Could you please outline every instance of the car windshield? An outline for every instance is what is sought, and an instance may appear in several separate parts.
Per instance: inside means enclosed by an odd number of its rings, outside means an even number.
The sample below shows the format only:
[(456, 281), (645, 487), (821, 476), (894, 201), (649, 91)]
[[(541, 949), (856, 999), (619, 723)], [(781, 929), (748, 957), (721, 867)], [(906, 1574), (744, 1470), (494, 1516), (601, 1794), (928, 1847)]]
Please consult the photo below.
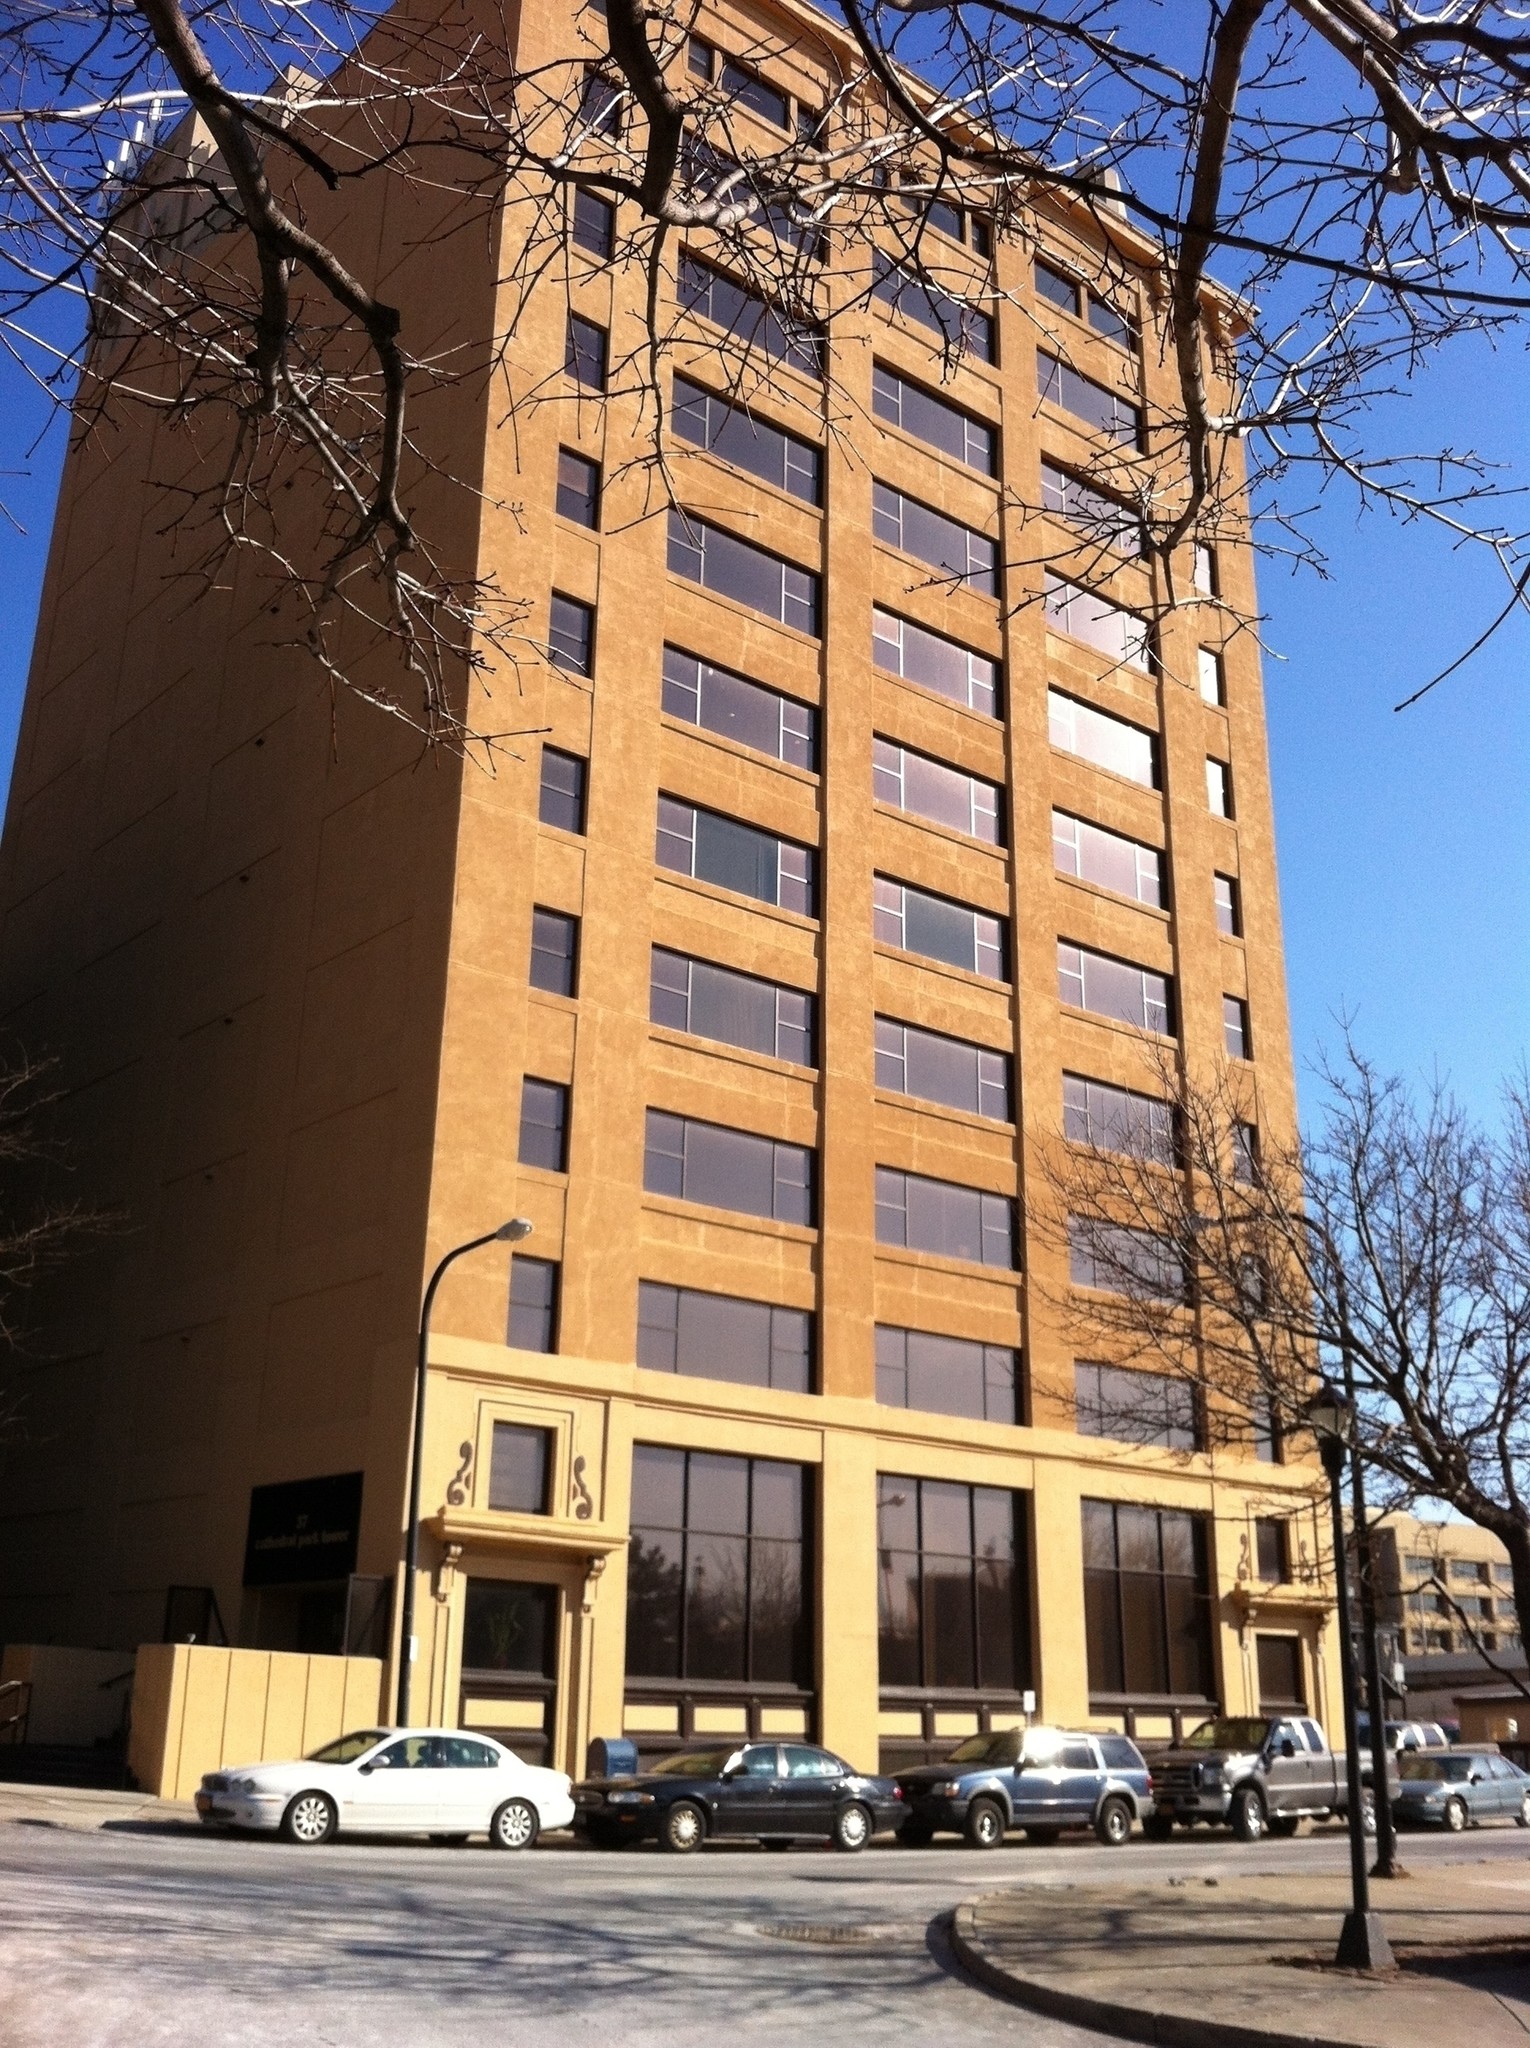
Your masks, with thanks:
[(951, 1764), (978, 1765), (1013, 1765), (1020, 1757), (1021, 1734), (1020, 1730), (1009, 1730), (994, 1734), (971, 1736), (951, 1752), (946, 1761)]
[(720, 1775), (729, 1758), (736, 1752), (731, 1749), (717, 1749), (711, 1751), (681, 1753), (664, 1759), (652, 1767), (653, 1773), (658, 1774), (714, 1778)]
[(1457, 1755), (1442, 1755), (1437, 1753), (1429, 1755), (1411, 1754), (1400, 1759), (1398, 1769), (1400, 1778), (1404, 1780), (1443, 1780), (1451, 1782), (1469, 1782), (1475, 1758)]
[(1185, 1746), (1193, 1748), (1222, 1749), (1244, 1752), (1260, 1750), (1263, 1746), (1269, 1725), (1265, 1720), (1241, 1717), (1218, 1717), (1199, 1724), (1185, 1739)]
[(344, 1764), (352, 1762), (383, 1740), (389, 1731), (370, 1729), (345, 1734), (310, 1754), (305, 1760), (329, 1764)]

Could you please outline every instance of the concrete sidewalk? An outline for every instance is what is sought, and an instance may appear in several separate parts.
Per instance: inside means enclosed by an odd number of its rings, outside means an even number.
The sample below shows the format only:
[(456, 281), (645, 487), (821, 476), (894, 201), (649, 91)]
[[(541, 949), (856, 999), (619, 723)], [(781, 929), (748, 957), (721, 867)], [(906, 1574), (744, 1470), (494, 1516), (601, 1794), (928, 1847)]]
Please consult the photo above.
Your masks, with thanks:
[(962, 1961), (982, 1980), (1030, 2008), (1131, 2039), (1190, 2048), (1440, 2048), (1526, 2048), (1530, 2041), (1530, 1869), (1527, 1865), (1464, 1865), (1372, 1889), (1400, 1967), (1390, 1977), (1374, 1978), (1329, 1968), (1349, 1898), (1348, 1879), (1327, 1876), (1171, 1880), (1147, 1886), (1016, 1888), (971, 1898), (957, 1909), (952, 1938)]
[(172, 1801), (137, 1792), (18, 1783), (0, 1783), (0, 1824), (19, 1822), (87, 1832), (122, 1822), (200, 1826), (191, 1801)]

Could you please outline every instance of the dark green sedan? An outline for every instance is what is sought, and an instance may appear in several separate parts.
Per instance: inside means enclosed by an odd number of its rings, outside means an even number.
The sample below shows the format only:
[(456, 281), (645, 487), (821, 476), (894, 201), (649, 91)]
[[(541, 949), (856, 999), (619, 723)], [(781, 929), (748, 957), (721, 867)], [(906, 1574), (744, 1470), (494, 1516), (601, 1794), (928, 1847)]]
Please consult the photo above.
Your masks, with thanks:
[(1398, 1762), (1400, 1784), (1393, 1806), (1398, 1822), (1440, 1826), (1454, 1833), (1490, 1820), (1511, 1820), (1521, 1827), (1530, 1827), (1530, 1776), (1503, 1756), (1488, 1750), (1455, 1749), (1402, 1755)]

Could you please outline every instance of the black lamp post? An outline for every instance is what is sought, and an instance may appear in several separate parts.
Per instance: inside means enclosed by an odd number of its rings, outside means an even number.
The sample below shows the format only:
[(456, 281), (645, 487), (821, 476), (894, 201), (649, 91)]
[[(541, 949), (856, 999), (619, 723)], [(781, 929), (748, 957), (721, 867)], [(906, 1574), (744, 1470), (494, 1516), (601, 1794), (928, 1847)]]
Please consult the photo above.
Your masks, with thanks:
[(521, 1242), (531, 1234), (534, 1225), (525, 1218), (513, 1218), (495, 1230), (452, 1249), (438, 1263), (425, 1289), (420, 1317), (413, 1424), (409, 1470), (408, 1516), (400, 1622), (396, 1725), (409, 1726), (412, 1670), (416, 1647), (414, 1632), (415, 1589), (418, 1567), (421, 1473), (423, 1449), (430, 1320), (434, 1297), (447, 1270), (458, 1258), (493, 1242)]
[[(1343, 1514), (1342, 1481), (1352, 1427), (1352, 1411), (1342, 1392), (1325, 1379), (1308, 1406), (1308, 1420), (1314, 1431), (1329, 1487), (1333, 1530), (1335, 1586), (1338, 1609), (1347, 1788), (1347, 1815), (1351, 1856), (1352, 1906), (1343, 1923), (1336, 1959), (1339, 1966), (1368, 1970), (1391, 1968), (1394, 1961), (1379, 1917), (1370, 1907), (1354, 1658), (1349, 1626), (1346, 1546)], [(1374, 1794), (1381, 1799), (1388, 1795), (1385, 1778)]]

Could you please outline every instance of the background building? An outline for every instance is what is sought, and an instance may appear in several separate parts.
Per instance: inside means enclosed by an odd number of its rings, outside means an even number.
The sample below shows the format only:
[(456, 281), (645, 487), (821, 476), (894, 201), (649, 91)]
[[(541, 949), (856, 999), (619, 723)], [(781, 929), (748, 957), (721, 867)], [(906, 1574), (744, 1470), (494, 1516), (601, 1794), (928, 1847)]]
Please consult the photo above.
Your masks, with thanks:
[[(1402, 1669), (1408, 1717), (1454, 1720), (1458, 1695), (1479, 1685), (1491, 1685), (1493, 1669), (1482, 1652), (1490, 1653), (1497, 1669), (1525, 1673), (1526, 1663), (1513, 1592), (1512, 1570), (1505, 1547), (1490, 1533), (1469, 1523), (1423, 1520), (1398, 1513), (1377, 1524), (1373, 1531), (1379, 1622), (1393, 1633)], [(1530, 1728), (1530, 1703), (1523, 1703), (1518, 1725)]]
[[(142, 423), (74, 448), (65, 478), (0, 867), (6, 1028), (62, 1054), (85, 1184), (128, 1220), (49, 1300), (0, 1504), (0, 1630), (9, 1640), (121, 1645), (194, 1633), (274, 1648), (385, 1649), (401, 1542), (415, 1323), (424, 1278), (441, 1252), (521, 1211), (536, 1224), (524, 1256), (482, 1253), (454, 1268), (435, 1313), (416, 1708), (577, 1766), (588, 1733), (627, 1730), (652, 1749), (695, 1735), (814, 1733), (863, 1764), (919, 1755), (1025, 1711), (1165, 1736), (1180, 1716), (1294, 1703), (1337, 1717), (1310, 1468), (1201, 1444), (1204, 1420), (1169, 1379), (1132, 1378), (1089, 1333), (1089, 1283), (1039, 1193), (1048, 1147), (1105, 1138), (1149, 1113), (1155, 1043), (1204, 1076), (1226, 1061), (1254, 1134), (1294, 1124), (1268, 780), (1250, 558), (1236, 531), (1186, 555), (1181, 584), (1202, 594), (1142, 631), (1161, 593), (1128, 541), (1102, 595), (1059, 578), (1107, 451), (1141, 446), (1172, 398), (1147, 285), (1082, 216), (1037, 217), (1032, 240), (946, 209), (951, 272), (1000, 291), (949, 367), (929, 295), (886, 289), (813, 335), (766, 324), (700, 235), (676, 262), (689, 319), (671, 354), (677, 512), (628, 461), (644, 430), (643, 395), (609, 371), (640, 337), (641, 281), (602, 258), (599, 221), (574, 221), (567, 295), (549, 283), (525, 307), (496, 378), (427, 396), (418, 417), (484, 495), (420, 491), (443, 553), (527, 596), (550, 654), (471, 712), (531, 735), (496, 772), (419, 753), (411, 735), (325, 689), (250, 616), (238, 583), (192, 602), (178, 576), (164, 449)], [(505, 263), (450, 233), (420, 207), (389, 281), (418, 355), (506, 334)], [(779, 27), (782, 54), (739, 106), (763, 127), (826, 99), (834, 25), (784, 5), (704, 9), (696, 66), (725, 63)], [(521, 16), (526, 68), (574, 48), (571, 13), (546, 3)], [(750, 424), (728, 409), (738, 336), (773, 357)], [(372, 201), (342, 221), (315, 195), (315, 222), (375, 265)], [(1137, 1406), (1132, 1443), (1102, 1433), (1101, 1417)], [(542, 392), (507, 424), (506, 390)]]

